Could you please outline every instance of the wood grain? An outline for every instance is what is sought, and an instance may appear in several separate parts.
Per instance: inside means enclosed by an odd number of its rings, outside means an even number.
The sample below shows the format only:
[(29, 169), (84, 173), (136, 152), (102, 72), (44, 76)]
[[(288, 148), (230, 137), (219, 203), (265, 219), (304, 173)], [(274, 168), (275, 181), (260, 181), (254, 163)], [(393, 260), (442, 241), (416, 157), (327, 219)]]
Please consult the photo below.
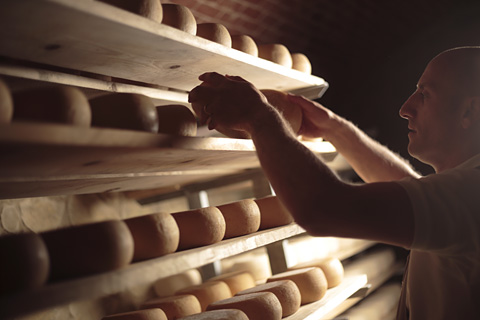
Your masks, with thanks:
[[(268, 88), (287, 91), (309, 88), (314, 88), (314, 95), (319, 96), (328, 85), (324, 79), (281, 66), (277, 64), (181, 31), (109, 5), (95, 1), (53, 0), (42, 1), (30, 0), (23, 1), (7, 0), (2, 2), (2, 9), (0, 13), (0, 54), (8, 57), (52, 65), (125, 79), (133, 80), (188, 91), (199, 84), (198, 76), (204, 72), (215, 71), (224, 74), (241, 75), (261, 89)], [(18, 23), (18, 21), (28, 21), (28, 23)]]

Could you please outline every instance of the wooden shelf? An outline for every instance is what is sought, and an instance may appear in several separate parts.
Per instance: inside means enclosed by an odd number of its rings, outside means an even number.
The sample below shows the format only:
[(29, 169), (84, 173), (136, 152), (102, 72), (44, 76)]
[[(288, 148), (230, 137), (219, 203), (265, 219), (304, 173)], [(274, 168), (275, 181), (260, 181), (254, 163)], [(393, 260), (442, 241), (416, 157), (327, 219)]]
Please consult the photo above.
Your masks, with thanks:
[(58, 283), (48, 284), (37, 290), (0, 298), (0, 318), (29, 313), (51, 307), (68, 303), (74, 301), (98, 298), (122, 292), (134, 286), (152, 283), (159, 279), (194, 268), (253, 249), (261, 247), (286, 238), (306, 232), (296, 224), (286, 226), (260, 231), (250, 235), (224, 240), (215, 244), (178, 252), (154, 259), (134, 263), (120, 270), (105, 273)]
[(24, 1), (8, 0), (2, 2), (2, 9), (0, 13), (0, 55), (11, 58), (142, 82), (187, 91), (199, 84), (198, 76), (204, 72), (215, 71), (225, 74), (239, 75), (254, 83), (259, 89), (268, 88), (301, 93), (311, 98), (320, 96), (329, 85), (321, 78), (300, 72), (184, 32), (103, 3), (94, 1), (56, 0), (28, 0)]
[[(100, 128), (84, 128), (53, 124), (25, 123), (13, 123), (6, 125), (0, 125), (0, 199), (25, 197), (135, 190), (185, 184), (260, 167), (252, 140), (211, 137), (183, 137), (134, 131)], [(326, 142), (305, 142), (304, 144), (327, 160), (334, 158), (336, 153), (332, 145)]]
[(317, 320), (322, 318), (340, 305), (359, 290), (367, 284), (367, 278), (363, 275), (357, 275), (359, 276), (346, 277), (339, 286), (329, 289), (324, 297), (320, 300), (303, 306), (294, 314), (282, 319), (289, 320)]

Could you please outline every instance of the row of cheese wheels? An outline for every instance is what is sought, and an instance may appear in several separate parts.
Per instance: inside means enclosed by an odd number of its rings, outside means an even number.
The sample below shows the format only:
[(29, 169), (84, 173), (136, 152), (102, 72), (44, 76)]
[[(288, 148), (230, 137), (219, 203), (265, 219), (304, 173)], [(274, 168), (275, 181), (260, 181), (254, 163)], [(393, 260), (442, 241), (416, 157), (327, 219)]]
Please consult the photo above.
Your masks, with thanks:
[(156, 106), (153, 100), (144, 95), (131, 93), (108, 93), (89, 100), (81, 90), (74, 87), (58, 85), (24, 90), (12, 93), (6, 83), (0, 80), (0, 123), (8, 123), (12, 121), (20, 121), (58, 123), (82, 127), (87, 127), (91, 126), (164, 133), (169, 134), (188, 136), (196, 136), (197, 126), (195, 115), (188, 107), (181, 105), (168, 105)]
[(188, 7), (179, 4), (167, 3), (162, 4), (160, 0), (98, 0), (104, 2), (152, 20), (175, 28), (185, 32), (223, 45), (276, 63), (305, 73), (311, 74), (312, 68), (309, 60), (303, 53), (290, 53), (289, 49), (283, 44), (263, 44), (257, 45), (255, 41), (248, 35), (231, 35), (227, 28), (223, 25), (218, 23), (197, 23), (196, 19)]
[[(0, 80), (0, 123), (8, 123), (12, 121), (28, 121), (58, 123), (84, 127), (90, 126), (143, 131), (184, 136), (196, 136), (197, 130), (197, 123), (195, 115), (187, 106), (177, 104), (156, 106), (151, 98), (143, 95), (132, 93), (108, 93), (88, 100), (84, 93), (78, 88), (59, 85), (20, 91), (12, 94), (7, 84)], [(301, 127), (303, 116), (300, 107), (289, 102), (286, 93), (277, 90), (263, 89), (263, 93), (271, 104), (281, 113), (294, 132), (298, 133)], [(224, 129), (219, 131), (230, 138), (250, 138), (246, 132)]]
[[(301, 306), (320, 300), (325, 296), (327, 290), (340, 284), (343, 279), (344, 270), (341, 262), (334, 257), (310, 262), (302, 266), (296, 266), (285, 272), (277, 274), (268, 278), (264, 284), (256, 284), (253, 276), (247, 271), (241, 271), (219, 275), (200, 284), (184, 287), (171, 296), (151, 299), (141, 305), (140, 310), (106, 316), (103, 320), (130, 320), (139, 319), (140, 315), (145, 316), (144, 320), (153, 319), (198, 319), (228, 319), (277, 320), (294, 314)], [(151, 312), (152, 318), (148, 316)]]
[(132, 262), (159, 257), (177, 251), (213, 244), (222, 240), (255, 232), (260, 228), (265, 229), (288, 224), (294, 220), (275, 195), (260, 199), (247, 199), (223, 205), (172, 213), (158, 213), (122, 220), (112, 220), (49, 231), (38, 234), (28, 233), (4, 236), (0, 240), (0, 295), (42, 286), (45, 282), (71, 278), (114, 270), (124, 267)]

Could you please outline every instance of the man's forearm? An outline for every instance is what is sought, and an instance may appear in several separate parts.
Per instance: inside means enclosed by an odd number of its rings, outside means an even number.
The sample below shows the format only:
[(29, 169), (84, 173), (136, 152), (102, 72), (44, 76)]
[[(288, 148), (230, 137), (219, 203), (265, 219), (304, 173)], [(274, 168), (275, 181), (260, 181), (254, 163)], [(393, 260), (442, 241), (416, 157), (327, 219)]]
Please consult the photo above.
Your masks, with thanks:
[(360, 177), (366, 182), (381, 182), (399, 180), (406, 177), (418, 177), (420, 176), (411, 166), (406, 160), (371, 138), (352, 123), (339, 117), (334, 120), (336, 129), (331, 131), (328, 139), (335, 147), (338, 152), (345, 158)]

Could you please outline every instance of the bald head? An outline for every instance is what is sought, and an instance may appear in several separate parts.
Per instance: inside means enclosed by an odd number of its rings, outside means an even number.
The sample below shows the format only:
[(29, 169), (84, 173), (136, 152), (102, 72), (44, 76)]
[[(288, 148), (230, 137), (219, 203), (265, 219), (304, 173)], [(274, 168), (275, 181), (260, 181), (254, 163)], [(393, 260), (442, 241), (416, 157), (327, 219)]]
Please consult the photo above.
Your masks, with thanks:
[(442, 69), (444, 76), (449, 78), (448, 81), (453, 87), (455, 91), (462, 96), (480, 96), (480, 47), (461, 47), (459, 48), (449, 49), (436, 56), (429, 64), (435, 64), (436, 67)]

